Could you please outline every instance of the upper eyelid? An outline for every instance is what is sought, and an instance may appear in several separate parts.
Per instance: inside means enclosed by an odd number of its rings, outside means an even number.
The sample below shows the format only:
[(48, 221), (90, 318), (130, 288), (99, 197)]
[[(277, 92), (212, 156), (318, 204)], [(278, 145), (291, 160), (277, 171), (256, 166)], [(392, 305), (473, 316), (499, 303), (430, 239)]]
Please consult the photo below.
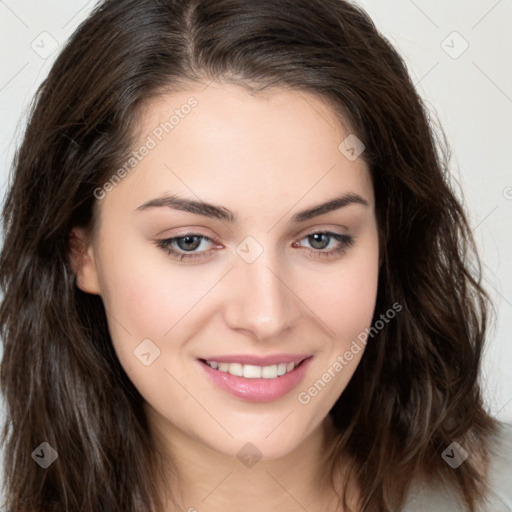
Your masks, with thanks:
[[(337, 227), (316, 227), (306, 228), (300, 233), (294, 237), (294, 241), (299, 238), (303, 238), (312, 234), (321, 233), (331, 233), (339, 235), (344, 235), (349, 233), (338, 232), (337, 229), (341, 228), (348, 231), (350, 229), (346, 226), (342, 225), (338, 225)], [(182, 238), (188, 236), (198, 236), (209, 239), (211, 241), (215, 242), (219, 239), (215, 235), (211, 236), (200, 232), (199, 230), (203, 228), (198, 227), (197, 231), (193, 228), (188, 228), (188, 231), (184, 231), (182, 234), (178, 234), (161, 238), (161, 240), (170, 240)]]
[[(174, 242), (177, 240), (191, 236), (196, 236), (200, 238), (209, 242), (214, 245), (219, 244), (214, 237), (212, 237), (196, 232), (191, 231), (180, 235), (176, 235), (171, 237), (164, 238), (159, 241), (164, 242)], [(316, 234), (323, 234), (343, 236), (349, 236), (348, 234), (340, 233), (331, 229), (312, 229), (314, 230), (309, 230), (295, 238), (294, 237), (294, 241), (301, 240), (309, 236)], [(207, 251), (188, 251), (189, 255), (190, 254), (205, 252)], [(183, 251), (183, 254), (187, 254), (187, 251), (177, 248), (176, 251)]]

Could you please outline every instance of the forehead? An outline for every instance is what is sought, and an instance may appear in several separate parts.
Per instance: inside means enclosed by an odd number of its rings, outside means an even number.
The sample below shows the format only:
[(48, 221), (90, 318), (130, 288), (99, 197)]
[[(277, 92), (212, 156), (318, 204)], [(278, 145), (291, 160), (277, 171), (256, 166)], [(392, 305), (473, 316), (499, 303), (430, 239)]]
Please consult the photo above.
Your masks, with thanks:
[(350, 129), (344, 119), (340, 118), (323, 98), (304, 91), (293, 90), (288, 88), (275, 88), (256, 93), (251, 92), (242, 86), (213, 82), (204, 86), (195, 86), (183, 91), (170, 92), (148, 101), (142, 111), (140, 133), (142, 137), (152, 134), (160, 142), (164, 139), (172, 139), (175, 146), (185, 142), (191, 142), (190, 131), (193, 130), (195, 141), (212, 142), (221, 145), (232, 143), (232, 152), (236, 152), (235, 142), (266, 148), (268, 153), (277, 148), (280, 152), (306, 150), (316, 148), (318, 152), (329, 146), (337, 148), (340, 140), (350, 133)]
[(239, 210), (246, 205), (257, 202), (267, 209), (274, 203), (294, 204), (304, 198), (303, 206), (307, 206), (307, 198), (331, 198), (336, 191), (365, 194), (371, 204), (373, 200), (373, 190), (367, 166), (362, 158), (349, 159), (339, 146), (350, 135), (350, 129), (323, 99), (307, 92), (284, 89), (274, 89), (263, 94), (253, 94), (241, 86), (215, 83), (207, 85), (195, 86), (183, 91), (167, 93), (149, 101), (142, 109), (138, 129), (138, 149), (146, 148), (128, 175), (111, 195), (129, 194), (134, 201), (142, 202), (165, 193), (184, 193), (206, 199), (210, 198)]

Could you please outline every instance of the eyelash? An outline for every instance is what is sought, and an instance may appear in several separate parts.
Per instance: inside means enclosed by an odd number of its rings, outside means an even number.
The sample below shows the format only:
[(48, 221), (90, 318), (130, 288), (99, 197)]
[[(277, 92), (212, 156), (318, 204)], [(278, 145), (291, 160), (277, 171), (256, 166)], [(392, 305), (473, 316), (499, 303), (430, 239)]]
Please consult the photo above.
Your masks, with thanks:
[[(208, 251), (203, 251), (196, 253), (181, 252), (172, 246), (175, 241), (190, 237), (198, 237), (209, 242), (213, 242), (209, 237), (196, 233), (187, 233), (180, 236), (156, 241), (157, 246), (165, 251), (174, 258), (180, 261), (185, 260), (191, 261), (208, 257)], [(327, 251), (320, 249), (311, 249), (317, 258), (334, 258), (344, 252), (354, 244), (355, 240), (353, 236), (327, 231), (315, 231), (305, 235), (301, 240), (316, 235), (326, 235), (338, 241), (341, 245), (334, 249)]]

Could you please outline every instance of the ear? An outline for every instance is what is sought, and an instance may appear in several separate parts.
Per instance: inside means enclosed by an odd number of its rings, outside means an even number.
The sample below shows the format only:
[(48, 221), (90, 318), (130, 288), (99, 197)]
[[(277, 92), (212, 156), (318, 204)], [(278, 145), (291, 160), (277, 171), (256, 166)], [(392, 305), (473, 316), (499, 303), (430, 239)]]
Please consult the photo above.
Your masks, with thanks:
[(76, 285), (83, 291), (87, 293), (100, 295), (100, 288), (97, 269), (95, 264), (92, 244), (89, 239), (89, 234), (84, 228), (74, 227), (71, 231), (69, 236), (70, 250), (70, 264), (76, 276)]

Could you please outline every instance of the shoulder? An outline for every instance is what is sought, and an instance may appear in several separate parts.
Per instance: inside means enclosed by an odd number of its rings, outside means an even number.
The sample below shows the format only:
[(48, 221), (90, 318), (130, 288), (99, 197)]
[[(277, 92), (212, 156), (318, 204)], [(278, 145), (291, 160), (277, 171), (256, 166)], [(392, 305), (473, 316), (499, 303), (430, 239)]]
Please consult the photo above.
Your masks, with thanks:
[(483, 509), (484, 512), (491, 511), (499, 511), (504, 510), (508, 512), (512, 510), (512, 423), (500, 423), (500, 432), (491, 448), (490, 486), (492, 495), (490, 498), (494, 498), (495, 505)]
[[(512, 424), (500, 422), (498, 435), (494, 439), (490, 446), (489, 489), (489, 494), (485, 501), (478, 507), (478, 512), (512, 512)], [(426, 484), (415, 484), (409, 493), (408, 498), (401, 512), (467, 512), (467, 508), (463, 506), (455, 492)]]

